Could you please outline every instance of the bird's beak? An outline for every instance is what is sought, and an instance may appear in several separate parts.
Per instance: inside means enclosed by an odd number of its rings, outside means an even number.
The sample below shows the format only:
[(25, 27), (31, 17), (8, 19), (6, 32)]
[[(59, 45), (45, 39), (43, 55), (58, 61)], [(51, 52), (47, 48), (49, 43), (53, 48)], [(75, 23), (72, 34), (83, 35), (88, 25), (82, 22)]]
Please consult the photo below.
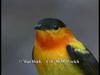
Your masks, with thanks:
[(38, 25), (34, 25), (33, 28), (36, 30), (40, 30), (41, 28), (41, 24), (36, 24)]

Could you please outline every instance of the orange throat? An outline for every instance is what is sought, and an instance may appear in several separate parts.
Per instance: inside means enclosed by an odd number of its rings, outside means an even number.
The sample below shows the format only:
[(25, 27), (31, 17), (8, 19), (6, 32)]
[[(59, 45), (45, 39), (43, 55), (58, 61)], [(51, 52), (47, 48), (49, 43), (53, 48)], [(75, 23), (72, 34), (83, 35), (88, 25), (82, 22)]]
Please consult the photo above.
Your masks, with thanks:
[(38, 45), (39, 47), (40, 45), (40, 48), (48, 50), (52, 50), (52, 49), (56, 48), (60, 47), (58, 48), (62, 47), (66, 47), (66, 45), (67, 45), (69, 41), (67, 37), (65, 35), (64, 38), (61, 34), (60, 37), (55, 36), (57, 37), (54, 36), (54, 37), (49, 34), (46, 34), (42, 33), (42, 34), (38, 32), (36, 34), (36, 41)]

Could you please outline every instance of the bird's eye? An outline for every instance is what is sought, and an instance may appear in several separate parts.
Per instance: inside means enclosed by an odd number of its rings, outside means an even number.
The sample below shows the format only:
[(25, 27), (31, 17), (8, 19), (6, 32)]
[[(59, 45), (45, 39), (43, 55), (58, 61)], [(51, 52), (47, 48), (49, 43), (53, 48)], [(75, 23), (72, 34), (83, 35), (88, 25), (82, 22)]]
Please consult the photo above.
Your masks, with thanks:
[(54, 25), (53, 27), (56, 31), (59, 27), (57, 25)]

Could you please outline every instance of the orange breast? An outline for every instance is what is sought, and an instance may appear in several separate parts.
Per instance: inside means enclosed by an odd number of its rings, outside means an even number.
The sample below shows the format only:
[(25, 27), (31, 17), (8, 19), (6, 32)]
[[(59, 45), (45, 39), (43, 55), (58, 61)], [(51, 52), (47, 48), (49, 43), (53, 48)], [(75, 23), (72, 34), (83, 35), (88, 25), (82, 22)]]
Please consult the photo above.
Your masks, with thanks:
[(59, 48), (57, 47), (61, 48), (59, 47), (65, 47), (67, 45), (68, 41), (66, 38), (59, 38), (53, 39), (52, 36), (51, 38), (49, 34), (48, 36), (43, 38), (39, 37), (39, 35), (37, 35), (38, 37), (37, 38), (37, 42), (40, 46), (42, 48), (49, 49), (47, 50), (51, 49), (50, 50), (54, 48)]
[(50, 49), (61, 47), (65, 47), (69, 42), (70, 38), (71, 40), (72, 34), (68, 29), (64, 28), (61, 29), (57, 31), (48, 31), (50, 32), (44, 31), (37, 31), (36, 36), (36, 40), (38, 44), (39, 44), (41, 48)]

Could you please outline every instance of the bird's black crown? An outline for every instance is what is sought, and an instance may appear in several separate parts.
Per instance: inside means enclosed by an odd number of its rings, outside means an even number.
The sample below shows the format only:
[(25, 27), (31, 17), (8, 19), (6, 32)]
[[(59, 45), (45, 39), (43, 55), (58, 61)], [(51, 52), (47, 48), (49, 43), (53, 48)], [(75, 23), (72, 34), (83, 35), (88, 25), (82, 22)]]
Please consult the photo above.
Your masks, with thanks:
[(46, 18), (41, 20), (40, 20), (36, 26), (35, 29), (40, 30), (49, 30), (61, 28), (66, 26), (65, 25), (62, 21), (58, 20), (60, 19), (50, 18)]

